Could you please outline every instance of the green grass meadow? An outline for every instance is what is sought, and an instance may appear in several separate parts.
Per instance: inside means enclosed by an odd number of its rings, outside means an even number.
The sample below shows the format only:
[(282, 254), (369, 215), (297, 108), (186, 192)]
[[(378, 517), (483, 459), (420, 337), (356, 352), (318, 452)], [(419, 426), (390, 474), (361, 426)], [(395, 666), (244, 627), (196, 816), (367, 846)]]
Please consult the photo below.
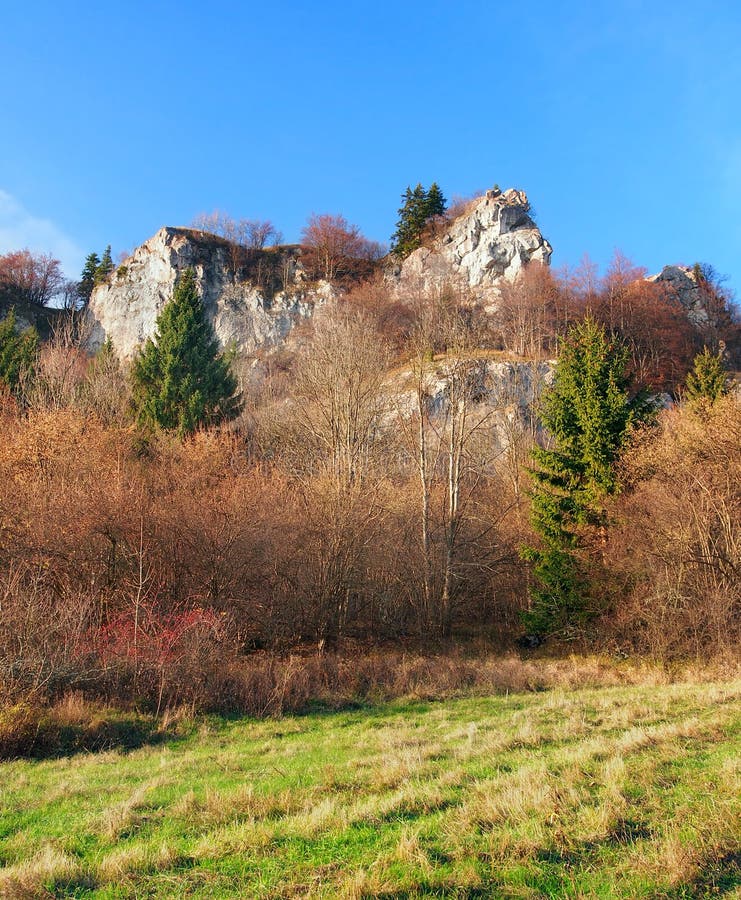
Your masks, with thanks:
[(7, 898), (58, 897), (134, 898), (151, 897), (741, 897), (741, 681), (568, 690), (427, 702), (406, 700), (341, 712), (320, 712), (271, 720), (200, 718), (178, 739), (125, 752), (80, 753), (57, 760), (0, 762), (0, 896)]

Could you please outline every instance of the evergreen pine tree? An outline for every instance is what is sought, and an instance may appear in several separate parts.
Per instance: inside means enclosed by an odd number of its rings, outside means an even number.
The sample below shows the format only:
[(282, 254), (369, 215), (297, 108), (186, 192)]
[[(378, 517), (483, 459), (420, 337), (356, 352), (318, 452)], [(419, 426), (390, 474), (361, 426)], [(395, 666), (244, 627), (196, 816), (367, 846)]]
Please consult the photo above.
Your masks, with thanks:
[(625, 346), (607, 336), (601, 326), (588, 319), (572, 329), (561, 347), (553, 384), (543, 397), (542, 420), (552, 435), (553, 447), (534, 449), (533, 457), (537, 467), (533, 472), (534, 486), (531, 492), (531, 522), (542, 543), (540, 548), (524, 547), (523, 556), (534, 563), (534, 573), (539, 583), (531, 591), (531, 608), (524, 617), (526, 627), (534, 633), (544, 634), (578, 622), (587, 614), (587, 579), (578, 554), (584, 527), (605, 527), (604, 499), (618, 488), (615, 465), (631, 425), (647, 410), (642, 397), (629, 398), (627, 371), (629, 352)]
[(84, 305), (88, 303), (95, 285), (101, 261), (96, 252), (87, 255), (78, 286), (78, 291)]
[(17, 328), (17, 320), (13, 308), (0, 323), (0, 382), (6, 385), (12, 393), (18, 397), (33, 374), (38, 348), (38, 335), (35, 328), (31, 327), (19, 332)]
[(444, 214), (446, 202), (438, 185), (434, 182), (429, 191), (425, 190), (419, 182), (414, 189), (408, 186), (402, 197), (403, 203), (399, 210), (399, 217), (396, 230), (391, 240), (392, 252), (398, 257), (403, 259), (420, 246), (425, 226), (431, 217)]
[(706, 345), (703, 351), (695, 356), (692, 369), (688, 374), (686, 380), (686, 395), (691, 404), (698, 405), (712, 405), (727, 392), (728, 374), (723, 364), (722, 351), (714, 355)]
[(447, 206), (447, 202), (440, 188), (436, 182), (433, 182), (427, 194), (426, 203), (426, 219), (443, 215)]
[(215, 424), (235, 417), (240, 409), (236, 380), (230, 370), (229, 359), (218, 352), (218, 344), (198, 293), (194, 272), (189, 269), (180, 276), (170, 301), (157, 318), (155, 340), (148, 339), (132, 369), (132, 392), (134, 408), (138, 422), (145, 427), (157, 427), (176, 432), (182, 436), (192, 433), (200, 427)]
[(105, 250), (98, 266), (95, 272), (95, 284), (104, 283), (114, 268), (111, 253), (111, 247), (109, 244)]

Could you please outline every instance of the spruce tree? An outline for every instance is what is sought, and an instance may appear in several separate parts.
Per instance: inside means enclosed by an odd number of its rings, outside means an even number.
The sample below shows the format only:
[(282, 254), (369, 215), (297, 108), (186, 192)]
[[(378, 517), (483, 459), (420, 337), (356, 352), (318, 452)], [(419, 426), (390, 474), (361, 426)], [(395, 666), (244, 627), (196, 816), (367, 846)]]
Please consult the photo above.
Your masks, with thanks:
[(446, 201), (437, 183), (433, 183), (429, 191), (425, 190), (420, 182), (414, 189), (408, 186), (402, 197), (403, 204), (399, 209), (399, 217), (396, 230), (391, 240), (393, 253), (398, 257), (403, 259), (415, 250), (421, 245), (423, 232), (428, 221), (433, 217), (444, 214), (446, 206)]
[(111, 252), (111, 247), (109, 244), (105, 250), (98, 266), (95, 272), (95, 285), (105, 282), (114, 268)]
[(578, 553), (586, 530), (605, 528), (604, 500), (618, 489), (616, 463), (632, 424), (648, 410), (642, 397), (629, 397), (627, 369), (630, 351), (620, 342), (607, 336), (603, 327), (588, 319), (573, 328), (561, 346), (552, 387), (545, 393), (542, 404), (542, 420), (554, 440), (552, 447), (535, 449), (532, 454), (537, 467), (532, 472), (534, 483), (531, 493), (531, 524), (541, 540), (541, 547), (524, 547), (523, 556), (534, 564), (534, 574), (538, 583), (531, 589), (531, 608), (524, 617), (525, 625), (532, 633), (545, 634), (582, 621), (588, 613), (587, 578)]
[(85, 306), (89, 302), (92, 292), (96, 284), (97, 274), (102, 261), (94, 251), (87, 256), (85, 262), (78, 285), (78, 292)]
[(436, 182), (433, 182), (427, 194), (426, 203), (426, 219), (443, 215), (447, 206), (447, 202), (440, 188)]
[(11, 308), (8, 314), (0, 323), (0, 383), (4, 384), (15, 396), (19, 396), (32, 378), (38, 350), (38, 334), (35, 328), (31, 327), (19, 332), (14, 309)]
[(722, 351), (714, 355), (706, 345), (703, 351), (695, 356), (692, 369), (688, 374), (686, 380), (686, 397), (692, 405), (712, 405), (727, 392), (728, 373), (723, 363)]
[(240, 411), (236, 380), (231, 372), (228, 357), (218, 352), (218, 344), (198, 293), (194, 272), (189, 268), (179, 278), (171, 300), (158, 316), (154, 339), (148, 339), (132, 369), (132, 388), (133, 404), (137, 420), (143, 427), (154, 427), (177, 432), (181, 437), (190, 434), (200, 427), (212, 425), (235, 417)]

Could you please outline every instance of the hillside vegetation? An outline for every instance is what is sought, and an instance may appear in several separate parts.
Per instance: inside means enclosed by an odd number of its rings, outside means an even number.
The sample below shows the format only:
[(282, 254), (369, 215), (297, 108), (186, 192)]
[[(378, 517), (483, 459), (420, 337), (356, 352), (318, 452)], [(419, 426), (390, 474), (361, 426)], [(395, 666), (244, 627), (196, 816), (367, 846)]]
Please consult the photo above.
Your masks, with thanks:
[(707, 897), (741, 891), (739, 806), (741, 587), (741, 404), (729, 370), (741, 360), (741, 322), (723, 282), (708, 266), (667, 267), (653, 279), (618, 253), (601, 279), (590, 265), (556, 274), (524, 193), (494, 189), (452, 215), (435, 183), (406, 192), (390, 258), (340, 215), (312, 215), (297, 247), (279, 249), (273, 223), (211, 214), (191, 229), (164, 228), (116, 267), (110, 249), (88, 255), (80, 282), (63, 282), (57, 261), (21, 250), (0, 257), (0, 365), (0, 897), (13, 899), (54, 897)]

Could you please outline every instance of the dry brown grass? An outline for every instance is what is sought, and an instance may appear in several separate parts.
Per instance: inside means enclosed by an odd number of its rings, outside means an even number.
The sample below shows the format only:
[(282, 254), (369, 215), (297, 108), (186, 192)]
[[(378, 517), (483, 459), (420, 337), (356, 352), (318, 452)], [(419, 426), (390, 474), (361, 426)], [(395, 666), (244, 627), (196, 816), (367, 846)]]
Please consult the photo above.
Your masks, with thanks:
[(39, 758), (94, 751), (98, 752), (117, 747), (130, 749), (146, 743), (153, 743), (185, 733), (192, 725), (192, 711), (185, 708), (169, 710), (161, 718), (132, 711), (128, 712), (87, 698), (80, 692), (75, 692), (52, 704), (45, 704), (32, 697), (29, 701), (0, 709), (0, 760), (28, 756)]
[[(472, 693), (511, 693), (560, 689), (566, 691), (592, 687), (647, 684), (658, 685), (686, 682), (702, 683), (721, 677), (731, 678), (741, 670), (741, 664), (731, 660), (701, 665), (694, 661), (686, 665), (676, 664), (671, 668), (643, 659), (626, 661), (599, 655), (572, 655), (564, 657), (524, 659), (513, 654), (483, 654), (467, 656), (457, 652), (432, 655), (394, 650), (366, 650), (350, 646), (336, 653), (324, 654), (309, 653), (285, 655), (266, 653), (253, 654), (231, 672), (236, 705), (241, 709), (255, 715), (276, 715), (303, 710), (314, 701), (336, 709), (358, 701), (371, 701), (405, 697), (421, 699), (437, 699)], [(527, 724), (523, 722), (522, 740), (527, 741)]]
[(131, 834), (144, 824), (152, 810), (147, 798), (149, 794), (164, 783), (164, 779), (159, 776), (141, 785), (129, 796), (118, 803), (107, 808), (100, 822), (99, 831), (108, 841), (117, 841), (124, 835)]
[(46, 845), (28, 860), (0, 869), (0, 897), (4, 900), (33, 900), (55, 896), (44, 887), (44, 883), (72, 881), (82, 874), (83, 868), (79, 860), (60, 851), (52, 846)]

